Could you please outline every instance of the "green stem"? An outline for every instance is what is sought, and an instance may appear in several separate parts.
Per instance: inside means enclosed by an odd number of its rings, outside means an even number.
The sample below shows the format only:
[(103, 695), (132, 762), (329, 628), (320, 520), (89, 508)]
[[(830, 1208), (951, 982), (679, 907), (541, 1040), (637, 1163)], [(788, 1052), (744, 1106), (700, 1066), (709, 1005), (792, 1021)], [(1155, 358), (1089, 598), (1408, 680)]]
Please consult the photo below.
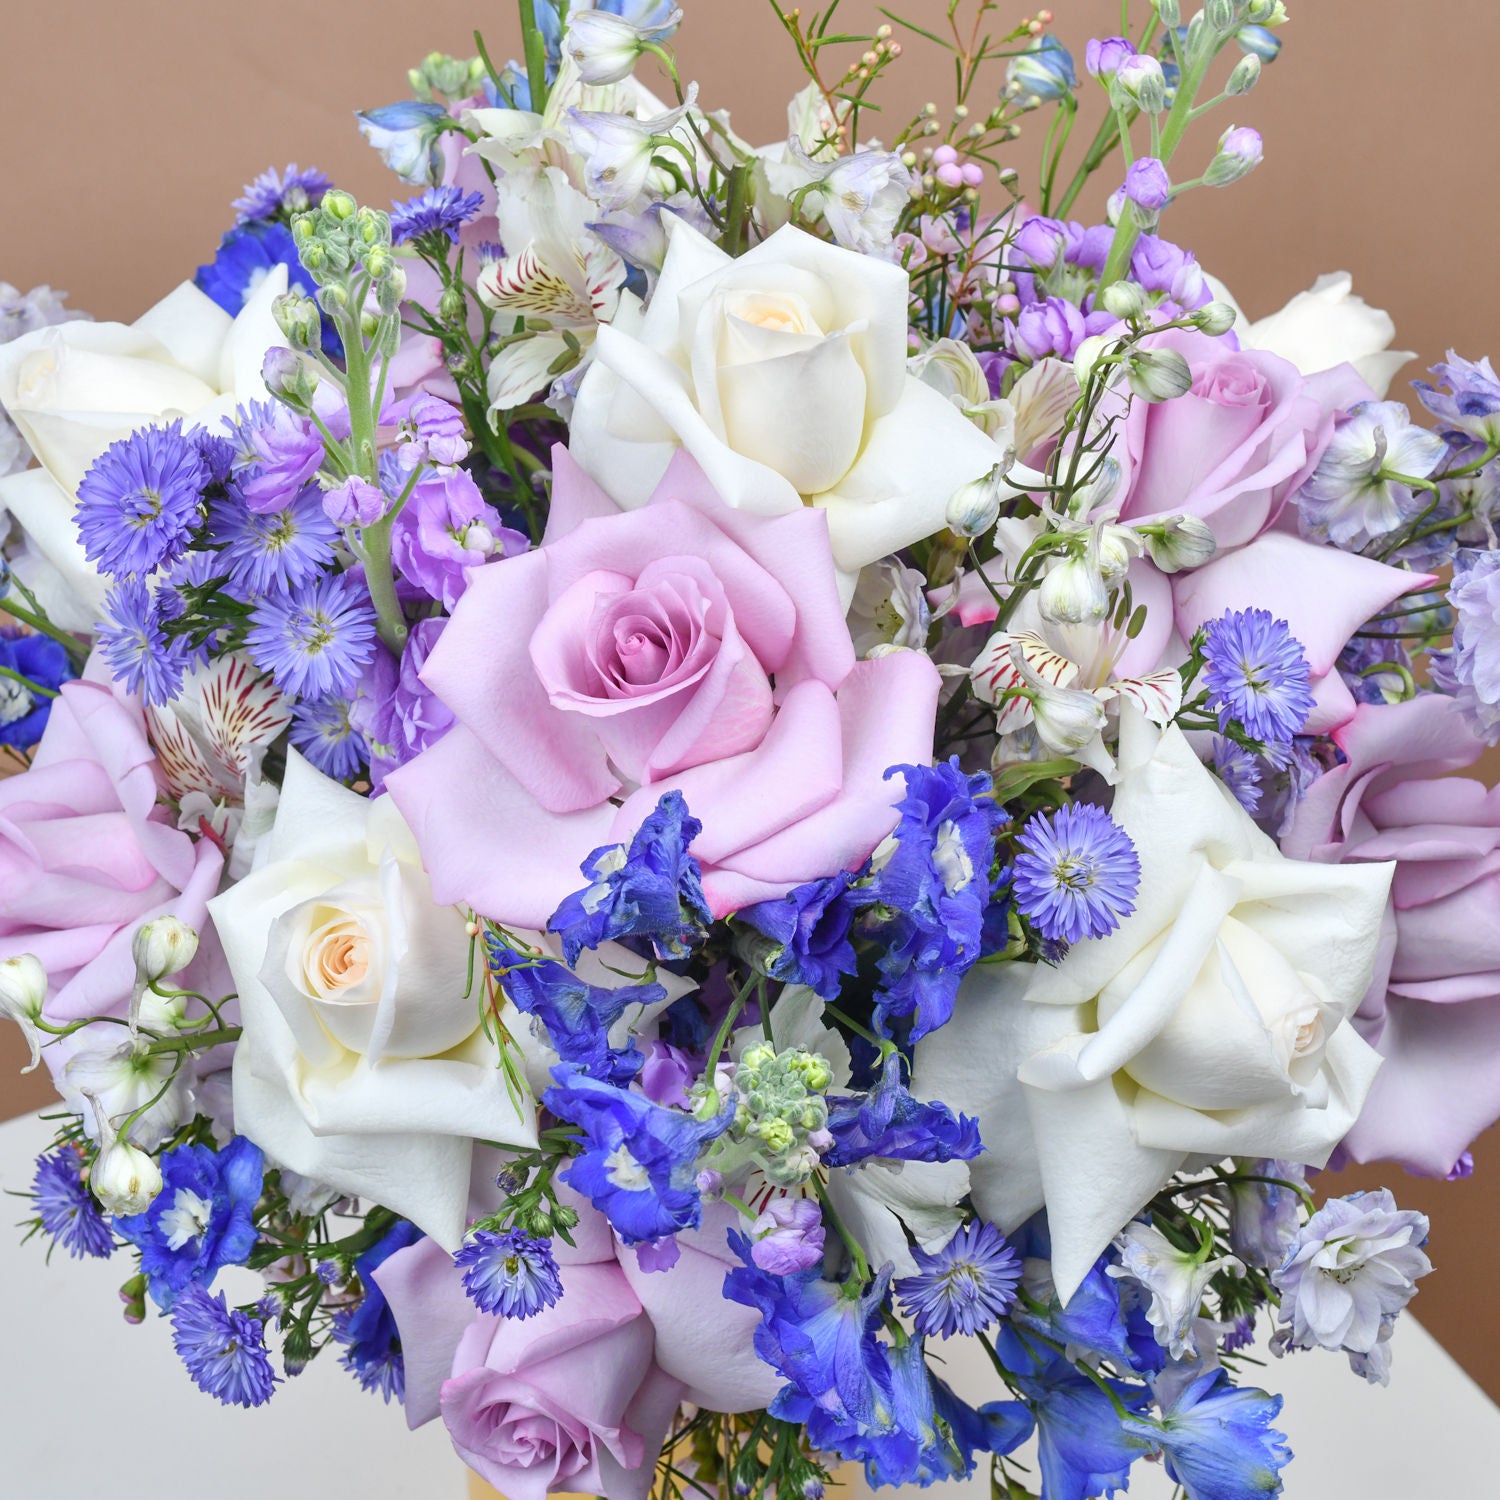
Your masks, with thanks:
[(396, 592), (391, 563), (391, 537), (393, 517), (390, 513), (364, 531), (361, 543), (369, 592), (377, 614), (377, 629), (382, 642), (395, 657), (400, 658), (409, 632)]
[(81, 658), (86, 654), (77, 639), (57, 627), (42, 613), (38, 613), (19, 605), (9, 598), (0, 602), (0, 610), (9, 615), (15, 620), (53, 639), (66, 648), (71, 656)]
[(8, 668), (0, 667), (0, 678), (15, 682), (32, 694), (52, 699), (59, 696), (57, 691), (35, 682), (20, 673)]
[(149, 1056), (172, 1052), (207, 1050), (213, 1047), (238, 1040), (244, 1028), (237, 1026), (227, 1026), (215, 1031), (182, 1037), (167, 1038), (151, 1042), (146, 1050)]
[(517, 0), (532, 112), (544, 114), (548, 95), (546, 72), (545, 40), (536, 22), (534, 0)]
[(826, 1183), (819, 1176), (815, 1176), (810, 1180), (820, 1203), (825, 1223), (832, 1224), (850, 1257), (857, 1280), (863, 1285), (869, 1281), (869, 1266), (863, 1251), (843, 1224), (828, 1194)]
[(719, 245), (731, 256), (738, 256), (744, 248), (745, 216), (748, 198), (749, 182), (749, 168), (743, 164), (739, 164), (730, 169), (727, 182), (728, 194), (723, 233)]

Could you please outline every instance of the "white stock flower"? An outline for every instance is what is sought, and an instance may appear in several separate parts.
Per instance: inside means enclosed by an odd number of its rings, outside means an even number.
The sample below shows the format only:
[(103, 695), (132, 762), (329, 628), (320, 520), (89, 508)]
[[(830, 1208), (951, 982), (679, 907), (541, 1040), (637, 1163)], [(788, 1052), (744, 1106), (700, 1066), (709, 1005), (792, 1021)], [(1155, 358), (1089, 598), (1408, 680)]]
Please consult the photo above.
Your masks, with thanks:
[(218, 426), (242, 402), (268, 397), (260, 372), (267, 348), (286, 344), (271, 315), (271, 301), (286, 289), (286, 268), (274, 267), (233, 319), (190, 283), (184, 283), (132, 324), (73, 322), (40, 329), (0, 347), (0, 402), (34, 451), (40, 466), (0, 478), (0, 511), (10, 511), (44, 564), (40, 597), (55, 621), (69, 628), (92, 629), (106, 583), (85, 556), (73, 522), (77, 485), (107, 446), (143, 426), (183, 417), (188, 425)]
[(1201, 764), (1177, 728), (1158, 733), (1133, 707), (1122, 711), (1119, 773), (1111, 815), (1135, 844), (1141, 867), (1137, 908), (1113, 934), (1075, 944), (1057, 966), (1017, 963), (977, 969), (961, 988), (954, 1018), (916, 1050), (916, 1081), (924, 1093), (978, 1118), (983, 1139), (1004, 1145), (969, 1164), (978, 1210), (1008, 1232), (1045, 1205), (1051, 1226), (1055, 1273), (1064, 1301), (1123, 1225), (1192, 1157), (1272, 1157), (1321, 1166), (1357, 1118), (1380, 1060), (1346, 1021), (1362, 1000), (1374, 965), (1393, 865), (1315, 865), (1286, 859)]
[(291, 752), (274, 829), (252, 873), (209, 903), (237, 987), (244, 1031), (234, 1056), (235, 1125), (285, 1166), (349, 1195), (372, 1198), (407, 1216), (451, 1251), (460, 1243), (467, 1215), (471, 1166), (476, 1139), (524, 1147), (535, 1144), (535, 1122), (528, 1100), (512, 1101), (493, 1042), (480, 1029), (479, 995), (466, 992), (470, 940), (458, 909), (435, 905), (413, 838), (389, 797), (371, 801), (328, 779)]
[(908, 372), (906, 360), (907, 273), (888, 263), (830, 245), (792, 227), (784, 228), (736, 260), (678, 219), (657, 287), (637, 326), (627, 333), (620, 323), (599, 331), (596, 360), (578, 394), (570, 443), (575, 457), (617, 502), (630, 509), (645, 504), (678, 447), (688, 450), (726, 504), (763, 514), (792, 513), (806, 501), (826, 510), (834, 558), (846, 575), (944, 528), (949, 499), (960, 486), (995, 467), (1003, 452), (941, 394)]
[(1341, 271), (1320, 275), (1310, 290), (1296, 294), (1281, 310), (1250, 323), (1227, 288), (1212, 277), (1206, 278), (1216, 301), (1227, 303), (1238, 315), (1235, 330), (1243, 348), (1268, 351), (1289, 360), (1306, 377), (1348, 362), (1379, 397), (1383, 397), (1398, 370), (1416, 356), (1410, 351), (1391, 350), (1396, 328), (1390, 316), (1352, 293), (1352, 275)]
[(1105, 1267), (1110, 1277), (1135, 1281), (1147, 1296), (1146, 1315), (1158, 1342), (1173, 1360), (1199, 1357), (1198, 1326), (1204, 1294), (1214, 1275), (1223, 1268), (1243, 1277), (1245, 1265), (1234, 1255), (1211, 1258), (1180, 1251), (1154, 1225), (1133, 1220), (1114, 1241), (1122, 1263)]

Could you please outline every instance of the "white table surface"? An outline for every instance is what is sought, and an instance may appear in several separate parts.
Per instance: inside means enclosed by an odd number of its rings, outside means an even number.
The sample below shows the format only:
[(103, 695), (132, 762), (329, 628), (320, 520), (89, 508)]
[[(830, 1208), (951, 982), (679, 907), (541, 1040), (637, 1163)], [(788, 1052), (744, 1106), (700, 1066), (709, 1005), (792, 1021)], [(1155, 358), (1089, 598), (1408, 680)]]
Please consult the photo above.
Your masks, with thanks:
[[(0, 1217), (0, 1285), (6, 1294), (0, 1328), (0, 1495), (18, 1500), (61, 1500), (93, 1494), (113, 1500), (254, 1500), (293, 1493), (333, 1500), (463, 1500), (465, 1477), (438, 1423), (409, 1433), (398, 1408), (367, 1395), (327, 1352), (261, 1409), (224, 1408), (192, 1387), (171, 1346), (169, 1324), (151, 1314), (140, 1327), (125, 1324), (117, 1294), (129, 1261), (75, 1261), (57, 1253), (49, 1265), (37, 1240), (23, 1247), (11, 1225), (25, 1214), (26, 1204), (11, 1198), (12, 1213)], [(1369, 1387), (1346, 1370), (1338, 1357), (1313, 1354), (1268, 1363), (1260, 1381), (1287, 1398), (1280, 1422), (1297, 1457), (1285, 1474), (1289, 1500), (1419, 1500), (1499, 1494), (1500, 1412), (1414, 1319), (1398, 1325), (1391, 1387)], [(50, 1142), (50, 1127), (34, 1116), (0, 1124), (0, 1189), (28, 1189), (36, 1155)], [(1164, 1500), (1173, 1491), (1156, 1465), (1137, 1464), (1130, 1494), (1136, 1500)], [(961, 1392), (982, 1374), (953, 1340), (949, 1376)], [(935, 1500), (988, 1500), (988, 1487), (977, 1480), (926, 1492)], [(995, 1394), (982, 1383), (971, 1392), (980, 1400)]]

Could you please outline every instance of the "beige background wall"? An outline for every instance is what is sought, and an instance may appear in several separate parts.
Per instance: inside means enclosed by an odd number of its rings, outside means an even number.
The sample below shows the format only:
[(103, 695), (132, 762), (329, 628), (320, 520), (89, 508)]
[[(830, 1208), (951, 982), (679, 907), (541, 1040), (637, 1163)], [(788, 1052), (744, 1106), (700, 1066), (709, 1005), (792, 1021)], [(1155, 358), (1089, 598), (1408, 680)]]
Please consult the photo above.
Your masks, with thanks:
[[(0, 140), (5, 142), (0, 219), (0, 277), (24, 288), (46, 280), (98, 317), (129, 320), (211, 256), (241, 184), (269, 164), (316, 164), (368, 202), (406, 195), (356, 133), (351, 112), (405, 96), (405, 69), (433, 48), (468, 54), (476, 24), (497, 58), (517, 50), (509, 1), (269, 0), (229, 5), (213, 0), (0, 0)], [(1266, 137), (1267, 164), (1234, 189), (1190, 194), (1162, 226), (1230, 284), (1252, 315), (1271, 310), (1325, 269), (1350, 269), (1357, 289), (1396, 316), (1401, 343), (1429, 363), (1452, 343), (1471, 357), (1500, 347), (1500, 288), (1495, 243), (1500, 224), (1491, 171), (1500, 123), (1493, 68), (1500, 45), (1500, 5), (1493, 0), (1292, 0), (1286, 47), (1256, 92), (1218, 122), (1255, 124)], [(1433, 1214), (1435, 1273), (1417, 1303), (1426, 1324), (1500, 1398), (1500, 1303), (1490, 1265), (1500, 1225), (1500, 1189), (1487, 1176), (1500, 1162), (1493, 1132), (1478, 1152), (1479, 1176), (1450, 1188), (1377, 1171), (1363, 1180), (1389, 1179), (1403, 1201)], [(680, 0), (690, 16), (679, 46), (684, 76), (699, 79), (707, 107), (732, 106), (738, 130), (758, 142), (784, 135), (784, 100), (798, 84), (797, 68), (767, 0)], [(912, 40), (888, 87), (891, 117), (947, 96), (948, 65), (928, 43)], [(1082, 62), (1083, 40), (1118, 29), (1118, 0), (1052, 0), (1057, 30)], [(42, 1079), (18, 1080), (17, 1035), (0, 1031), (0, 1118), (46, 1101)], [(929, 26), (941, 22), (947, 0), (892, 0), (892, 7)], [(879, 24), (875, 0), (845, 0), (843, 27)], [(1039, 131), (1017, 143), (1012, 160), (1026, 177), (1040, 147)], [(1190, 139), (1186, 160), (1194, 172), (1209, 148)], [(1144, 0), (1130, 0), (1136, 24), (1147, 14)]]

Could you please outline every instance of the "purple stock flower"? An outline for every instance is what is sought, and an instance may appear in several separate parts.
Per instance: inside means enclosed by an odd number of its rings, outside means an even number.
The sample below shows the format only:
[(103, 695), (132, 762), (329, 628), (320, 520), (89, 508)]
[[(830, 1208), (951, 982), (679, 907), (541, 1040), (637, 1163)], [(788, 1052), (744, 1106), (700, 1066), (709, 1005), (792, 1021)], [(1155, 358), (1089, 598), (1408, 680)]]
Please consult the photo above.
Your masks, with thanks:
[(690, 1104), (689, 1090), (697, 1074), (688, 1055), (677, 1046), (656, 1038), (648, 1044), (639, 1080), (643, 1092), (653, 1103), (667, 1107), (688, 1108)]
[(1141, 235), (1132, 254), (1130, 277), (1148, 292), (1163, 295), (1183, 310), (1194, 310), (1212, 299), (1201, 269), (1192, 253), (1167, 240), (1151, 235)]
[(1106, 82), (1113, 76), (1123, 61), (1135, 55), (1135, 48), (1128, 39), (1116, 36), (1102, 39), (1095, 38), (1088, 41), (1085, 52), (1085, 69), (1089, 74)]
[(462, 413), (446, 401), (427, 393), (420, 393), (395, 407), (392, 413), (398, 424), (398, 445), (395, 451), (398, 467), (408, 475), (424, 462), (443, 467), (450, 467), (459, 463), (468, 455), (470, 448)]
[(180, 419), (166, 426), (141, 428), (110, 445), (90, 467), (77, 486), (76, 525), (87, 557), (105, 574), (120, 577), (143, 576), (176, 559), (186, 547), (200, 518), (202, 495), (210, 480), (210, 472), (195, 442), (184, 434)]
[(1010, 343), (1017, 353), (1031, 360), (1038, 360), (1051, 356), (1070, 361), (1088, 334), (1084, 314), (1077, 305), (1058, 297), (1049, 297), (1023, 309), (1015, 321), (1015, 331)]
[(242, 410), (233, 426), (241, 444), (242, 456), (251, 464), (240, 480), (247, 508), (260, 514), (284, 509), (318, 470), (324, 458), (323, 439), (311, 422), (276, 402), (252, 404), (248, 411)]
[(376, 614), (363, 583), (346, 574), (328, 574), (307, 588), (261, 599), (253, 611), (246, 644), (253, 661), (286, 692), (300, 697), (349, 696), (377, 651)]
[(358, 476), (351, 476), (339, 485), (322, 493), (321, 504), (325, 514), (337, 527), (353, 526), (366, 527), (372, 525), (383, 516), (389, 502), (381, 490)]
[(1133, 203), (1150, 212), (1156, 212), (1165, 207), (1171, 195), (1171, 182), (1164, 164), (1154, 157), (1139, 157), (1128, 169), (1124, 184), (1124, 193)]
[(368, 749), (372, 782), (378, 790), (387, 775), (442, 738), (453, 725), (455, 716), (420, 678), (420, 672), (447, 623), (446, 617), (423, 620), (412, 628), (399, 664), (384, 647), (378, 648), (349, 711), (349, 721)]
[(442, 186), (429, 189), (406, 202), (393, 204), (390, 218), (393, 243), (398, 245), (430, 236), (443, 236), (456, 245), (460, 228), (478, 214), (483, 204), (483, 195), (477, 192), (465, 194), (456, 186)]
[(1203, 181), (1210, 186), (1225, 186), (1247, 175), (1259, 165), (1263, 158), (1263, 143), (1259, 132), (1250, 127), (1232, 127), (1221, 136), (1218, 150), (1204, 174)]
[(294, 162), (280, 172), (271, 167), (257, 176), (230, 205), (238, 214), (237, 223), (273, 218), (284, 211), (289, 215), (317, 205), (332, 185), (331, 180), (317, 168), (301, 170)]
[(773, 1274), (786, 1275), (806, 1270), (821, 1263), (824, 1251), (825, 1235), (819, 1204), (811, 1198), (773, 1198), (750, 1227), (751, 1257), (755, 1265)]
[(502, 525), (499, 513), (485, 502), (471, 476), (460, 468), (429, 473), (418, 482), (392, 527), (392, 558), (403, 578), (452, 611), (467, 586), (469, 570), (490, 560), (492, 556), (509, 557), (527, 549), (527, 539)]

